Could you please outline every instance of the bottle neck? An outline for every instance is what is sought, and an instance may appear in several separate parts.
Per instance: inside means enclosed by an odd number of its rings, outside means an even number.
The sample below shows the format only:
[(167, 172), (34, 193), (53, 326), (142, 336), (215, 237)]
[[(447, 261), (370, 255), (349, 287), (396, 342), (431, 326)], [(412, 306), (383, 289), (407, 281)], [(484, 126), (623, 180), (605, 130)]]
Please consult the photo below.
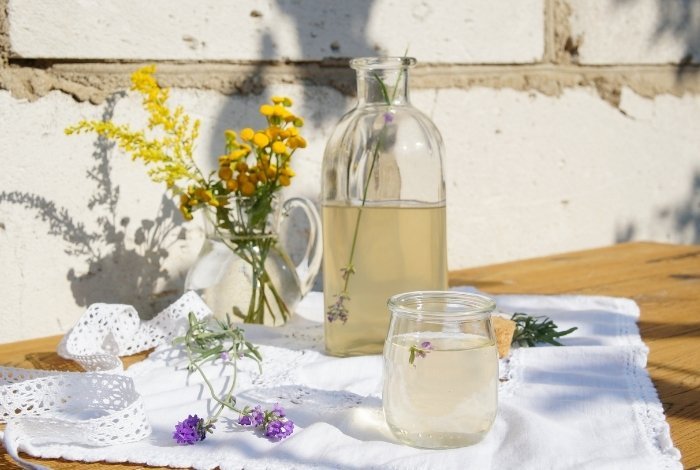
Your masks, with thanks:
[(409, 103), (408, 84), (408, 67), (397, 67), (395, 68), (357, 68), (357, 97), (359, 106), (376, 105), (404, 105)]

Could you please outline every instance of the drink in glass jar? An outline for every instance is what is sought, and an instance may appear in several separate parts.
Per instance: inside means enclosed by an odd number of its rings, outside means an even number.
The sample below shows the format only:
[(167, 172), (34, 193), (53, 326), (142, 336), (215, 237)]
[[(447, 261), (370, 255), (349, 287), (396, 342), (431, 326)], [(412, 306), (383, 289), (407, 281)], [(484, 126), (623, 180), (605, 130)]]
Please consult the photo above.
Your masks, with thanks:
[(386, 420), (390, 428), (399, 440), (412, 446), (428, 448), (448, 448), (465, 446), (479, 442), (491, 428), (497, 412), (498, 364), (495, 340), (490, 322), (490, 314), (494, 307), (493, 301), (483, 296), (452, 292), (416, 292), (394, 296), (389, 302), (392, 319), (384, 350), (384, 380), (383, 403)]

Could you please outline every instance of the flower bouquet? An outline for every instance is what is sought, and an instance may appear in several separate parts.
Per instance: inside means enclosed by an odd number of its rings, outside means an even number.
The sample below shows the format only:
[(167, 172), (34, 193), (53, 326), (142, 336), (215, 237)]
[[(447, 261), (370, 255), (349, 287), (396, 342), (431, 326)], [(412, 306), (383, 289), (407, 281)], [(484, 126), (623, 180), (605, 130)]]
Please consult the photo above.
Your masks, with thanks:
[[(148, 174), (154, 182), (165, 183), (169, 191), (179, 199), (179, 208), (185, 220), (192, 220), (194, 211), (202, 211), (209, 223), (215, 237), (250, 268), (250, 292), (247, 305), (229, 305), (230, 312), (249, 323), (262, 323), (268, 313), (275, 319), (275, 311), (286, 321), (290, 313), (284, 294), (280, 292), (268, 271), (268, 256), (276, 250), (277, 240), (275, 225), (269, 220), (277, 211), (277, 195), (280, 189), (289, 185), (295, 174), (291, 167), (292, 158), (297, 150), (306, 147), (307, 143), (298, 130), (303, 124), (303, 119), (289, 111), (293, 101), (286, 97), (273, 97), (270, 103), (261, 105), (260, 112), (268, 125), (262, 129), (244, 128), (238, 134), (232, 130), (225, 130), (225, 152), (218, 159), (218, 170), (206, 175), (193, 159), (193, 152), (201, 121), (189, 117), (180, 105), (172, 109), (168, 106), (169, 90), (160, 86), (154, 76), (156, 68), (152, 65), (137, 70), (131, 77), (132, 89), (142, 94), (142, 103), (149, 116), (146, 130), (137, 130), (109, 121), (94, 121), (84, 120), (66, 130), (67, 134), (94, 132), (114, 142), (135, 160), (141, 160), (148, 169)], [(234, 290), (238, 286), (226, 286)]]

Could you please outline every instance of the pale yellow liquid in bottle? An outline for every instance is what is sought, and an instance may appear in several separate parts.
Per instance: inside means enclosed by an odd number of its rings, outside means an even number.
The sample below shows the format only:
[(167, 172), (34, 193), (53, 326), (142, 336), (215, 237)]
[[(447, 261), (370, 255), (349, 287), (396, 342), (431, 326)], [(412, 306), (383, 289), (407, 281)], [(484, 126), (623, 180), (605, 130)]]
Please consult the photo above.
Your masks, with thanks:
[[(362, 211), (353, 261), (354, 274), (349, 276), (348, 293), (350, 299), (345, 301), (348, 312), (348, 318), (346, 324), (339, 320), (325, 323), (325, 346), (328, 354), (346, 356), (381, 353), (388, 328), (390, 315), (387, 306), (388, 297), (400, 293), (419, 290), (447, 290), (447, 269), (445, 231), (446, 227), (445, 206), (419, 207), (373, 207), (365, 206)], [(323, 211), (324, 264), (323, 268), (325, 312), (336, 300), (336, 295), (343, 291), (344, 283), (341, 269), (347, 267), (353, 242), (353, 236), (360, 208), (356, 206), (325, 205)]]
[[(437, 332), (394, 336), (387, 340), (385, 357), (383, 403), (387, 423), (397, 437), (403, 442), (416, 447), (437, 448), (461, 447), (479, 442), (492, 426), (497, 410), (498, 366), (495, 342), (479, 336), (459, 333), (450, 334)], [(432, 350), (426, 352), (424, 357), (415, 355), (413, 365), (409, 363), (411, 346), (419, 346), (426, 341), (431, 343)]]

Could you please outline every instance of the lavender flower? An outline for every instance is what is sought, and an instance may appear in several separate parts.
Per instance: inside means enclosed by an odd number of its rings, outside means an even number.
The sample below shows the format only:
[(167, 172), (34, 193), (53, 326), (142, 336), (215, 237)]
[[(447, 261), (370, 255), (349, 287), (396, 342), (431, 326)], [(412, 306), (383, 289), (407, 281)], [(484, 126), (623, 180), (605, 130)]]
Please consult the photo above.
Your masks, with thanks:
[(227, 351), (222, 351), (220, 354), (220, 359), (224, 361), (227, 361), (231, 358), (230, 357)]
[(262, 410), (260, 404), (252, 410), (244, 409), (243, 415), (239, 418), (238, 423), (245, 426), (251, 426), (255, 427), (263, 424), (265, 420), (265, 415)]
[[(350, 300), (349, 296), (344, 294), (340, 294), (336, 296), (337, 300), (333, 304), (328, 307), (327, 314), (327, 320), (331, 323), (339, 318), (345, 324), (348, 318), (348, 311), (344, 304), (346, 300)], [(348, 271), (346, 272), (350, 273), (353, 271)]]
[(427, 354), (433, 349), (432, 343), (428, 341), (424, 341), (418, 346), (414, 345), (409, 348), (409, 365), (414, 365), (415, 357), (425, 358)]
[(246, 407), (238, 421), (239, 425), (247, 426), (258, 427), (263, 429), (265, 437), (273, 440), (277, 440), (285, 438), (292, 434), (294, 429), (294, 423), (286, 417), (286, 412), (279, 404), (275, 404), (271, 411), (267, 410), (263, 411), (259, 405), (252, 410)]
[(265, 436), (272, 439), (282, 439), (287, 437), (293, 433), (294, 427), (294, 423), (290, 420), (276, 420), (278, 419), (270, 421), (266, 426), (265, 431)]
[(278, 404), (278, 403), (274, 405), (272, 413), (277, 415), (278, 418), (282, 418), (286, 416), (285, 410)]
[(177, 423), (173, 437), (179, 445), (193, 445), (197, 442), (205, 440), (206, 435), (206, 427), (204, 423), (204, 419), (200, 418), (195, 414), (194, 416), (190, 415), (184, 421)]
[(427, 352), (431, 351), (433, 348), (431, 342), (427, 341), (425, 341), (420, 344), (420, 348), (417, 348), (416, 351), (418, 356), (423, 358), (426, 357)]
[(384, 115), (384, 120), (385, 124), (387, 124), (392, 123), (394, 119), (394, 115), (390, 112), (385, 112)]

